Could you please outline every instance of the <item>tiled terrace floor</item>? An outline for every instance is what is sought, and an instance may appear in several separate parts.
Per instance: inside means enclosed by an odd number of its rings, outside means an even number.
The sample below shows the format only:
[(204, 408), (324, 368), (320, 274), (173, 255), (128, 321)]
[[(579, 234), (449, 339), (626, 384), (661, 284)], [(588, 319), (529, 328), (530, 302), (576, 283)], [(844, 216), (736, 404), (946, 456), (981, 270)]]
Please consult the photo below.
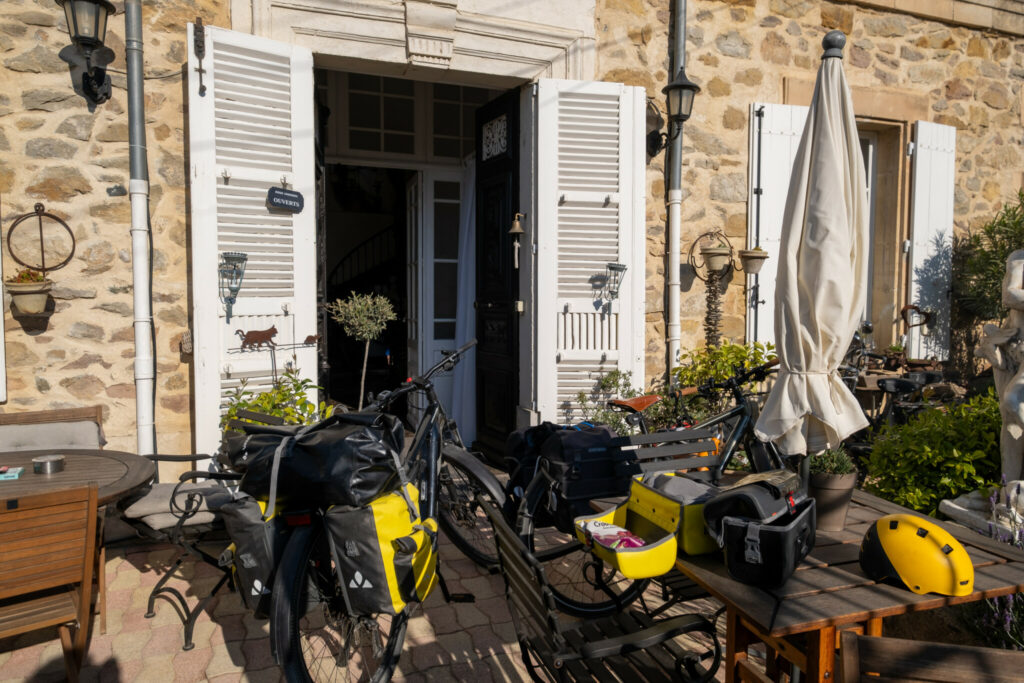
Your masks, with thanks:
[[(240, 681), (268, 682), (282, 680), (270, 654), (268, 621), (254, 619), (243, 606), (238, 595), (224, 590), (212, 603), (212, 609), (200, 617), (195, 630), (195, 648), (187, 653), (181, 649), (183, 628), (170, 602), (158, 601), (154, 619), (144, 619), (149, 592), (174, 554), (172, 546), (149, 546), (107, 551), (108, 615), (106, 635), (99, 633), (97, 618), (81, 681), (227, 682)], [(500, 576), (485, 574), (447, 542), (442, 542), (441, 555), (446, 578), (452, 591), (473, 593), (477, 600), (471, 604), (445, 604), (438, 590), (411, 619), (396, 681), (517, 681), (530, 680), (520, 658)], [(55, 628), (0, 640), (0, 682), (14, 681), (46, 682), (64, 680), (63, 659)], [(192, 600), (214, 585), (218, 576), (215, 569), (190, 562), (185, 565), (185, 580), (172, 582)], [(712, 611), (714, 603), (689, 603), (688, 610)]]

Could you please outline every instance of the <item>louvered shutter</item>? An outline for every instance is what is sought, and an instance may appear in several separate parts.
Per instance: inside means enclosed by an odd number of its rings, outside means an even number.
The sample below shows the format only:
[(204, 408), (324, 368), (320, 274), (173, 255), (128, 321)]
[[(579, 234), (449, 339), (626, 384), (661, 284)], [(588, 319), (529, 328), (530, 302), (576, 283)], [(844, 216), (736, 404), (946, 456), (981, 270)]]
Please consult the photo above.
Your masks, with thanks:
[[(537, 85), (536, 177), (537, 181), (537, 366), (538, 408), (541, 419), (562, 422), (578, 419), (577, 393), (591, 391), (600, 375), (615, 369), (631, 372), (635, 386), (644, 383), (645, 202), (644, 197), (644, 89), (615, 83), (540, 80)], [(627, 265), (618, 298), (612, 300), (603, 282), (610, 262)]]
[(774, 313), (775, 287), (783, 218), (793, 165), (809, 108), (802, 106), (754, 103), (751, 107), (750, 130), (750, 148), (748, 244), (752, 247), (758, 243), (770, 256), (758, 276), (747, 276), (747, 341), (775, 342)]
[(956, 128), (945, 125), (919, 121), (915, 125), (913, 162), (910, 271), (911, 285), (910, 302), (933, 314), (929, 325), (910, 328), (907, 334), (906, 350), (910, 358), (935, 358), (946, 361), (949, 353), (950, 331), (951, 241), (953, 229), (956, 151)]
[[(199, 94), (199, 64), (193, 49), (189, 49), (189, 131), (192, 271), (196, 436), (198, 452), (213, 452), (219, 446), (219, 418), (226, 398), (245, 380), (248, 390), (263, 391), (291, 363), (305, 379), (316, 381), (316, 350), (301, 343), (316, 332), (315, 188), (314, 173), (313, 70), (310, 50), (231, 31), (206, 27), (202, 81), (206, 92)], [(248, 256), (244, 279), (229, 322), (218, 294), (218, 262), (223, 252), (245, 252)], [(269, 187), (280, 186), (303, 193), (306, 206), (296, 215), (269, 209), (266, 202)], [(275, 355), (266, 349), (241, 351), (238, 331), (264, 330), (273, 326), (277, 328)], [(188, 25), (189, 46), (193, 45), (194, 25)]]

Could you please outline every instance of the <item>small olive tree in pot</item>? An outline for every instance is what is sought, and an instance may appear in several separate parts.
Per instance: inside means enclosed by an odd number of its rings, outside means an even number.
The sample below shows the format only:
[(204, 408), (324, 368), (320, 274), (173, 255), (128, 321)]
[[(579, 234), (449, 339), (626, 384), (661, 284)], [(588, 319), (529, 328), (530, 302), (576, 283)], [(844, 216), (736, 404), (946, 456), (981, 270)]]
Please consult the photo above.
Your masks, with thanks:
[(396, 319), (395, 311), (389, 299), (383, 295), (351, 293), (345, 300), (338, 299), (323, 306), (334, 321), (341, 324), (346, 334), (354, 338), (365, 342), (364, 355), (357, 411), (362, 408), (370, 342), (376, 340), (384, 330), (387, 323)]

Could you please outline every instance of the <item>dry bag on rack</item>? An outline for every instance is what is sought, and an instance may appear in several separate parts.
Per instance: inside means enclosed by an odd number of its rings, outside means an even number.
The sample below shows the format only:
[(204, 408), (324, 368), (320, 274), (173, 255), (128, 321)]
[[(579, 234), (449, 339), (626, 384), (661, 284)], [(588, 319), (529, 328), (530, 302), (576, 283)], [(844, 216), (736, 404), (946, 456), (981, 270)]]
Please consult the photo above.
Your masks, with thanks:
[(801, 490), (799, 475), (787, 470), (775, 470), (748, 476), (706, 501), (703, 513), (708, 532), (724, 550), (726, 566), (731, 576), (739, 581), (769, 589), (778, 588), (786, 582), (802, 559), (813, 549), (815, 541), (815, 502)]
[(549, 473), (555, 481), (555, 492), (559, 499), (554, 526), (566, 533), (574, 533), (573, 521), (575, 517), (592, 514), (593, 510), (588, 503), (594, 499), (626, 496), (629, 492), (632, 478), (619, 464), (622, 459), (622, 453), (618, 446), (611, 445), (617, 434), (607, 426), (582, 423), (576, 426), (556, 431), (547, 438), (541, 447), (541, 456), (547, 463)]
[(404, 430), (399, 418), (381, 413), (346, 413), (333, 416), (311, 426), (246, 426), (246, 438), (232, 441), (234, 450), (229, 450), (227, 456), (236, 470), (240, 465), (245, 469), (239, 489), (260, 501), (268, 501), (274, 491), (275, 504), (286, 504), (292, 499), (304, 506), (350, 505), (355, 506), (365, 505), (379, 496), (399, 487), (400, 456), (404, 443)]

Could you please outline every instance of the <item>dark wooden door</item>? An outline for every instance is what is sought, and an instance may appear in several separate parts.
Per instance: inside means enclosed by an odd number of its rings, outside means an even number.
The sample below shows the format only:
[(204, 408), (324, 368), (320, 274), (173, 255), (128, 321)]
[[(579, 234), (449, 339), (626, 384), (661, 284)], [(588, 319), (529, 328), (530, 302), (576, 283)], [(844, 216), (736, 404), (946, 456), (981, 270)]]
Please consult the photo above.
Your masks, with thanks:
[[(519, 135), (519, 90), (513, 90), (479, 108), (476, 117), (476, 297), (477, 333), (477, 447), (490, 455), (502, 455), (507, 436), (516, 427), (516, 408), (518, 396), (518, 343), (519, 319), (515, 304), (519, 296), (518, 271), (514, 268), (513, 237), (508, 232), (518, 209), (519, 185), (518, 139)], [(519, 256), (527, 258), (525, 249)]]

